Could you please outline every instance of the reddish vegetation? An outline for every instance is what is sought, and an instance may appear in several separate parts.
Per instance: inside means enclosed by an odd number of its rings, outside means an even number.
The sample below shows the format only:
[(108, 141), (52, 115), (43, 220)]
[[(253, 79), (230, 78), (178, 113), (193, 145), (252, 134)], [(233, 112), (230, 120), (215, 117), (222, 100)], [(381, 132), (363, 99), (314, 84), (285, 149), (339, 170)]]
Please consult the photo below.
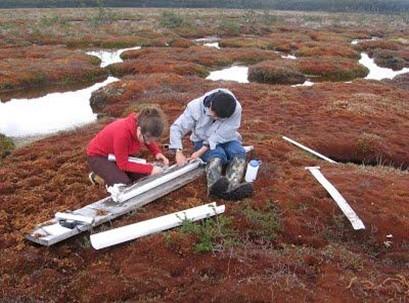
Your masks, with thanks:
[(307, 57), (299, 58), (296, 60), (287, 60), (281, 59), (270, 61), (264, 61), (250, 67), (249, 70), (249, 80), (262, 83), (283, 84), (292, 84), (303, 83), (306, 75), (310, 77), (314, 77), (315, 81), (329, 80), (336, 81), (345, 81), (367, 76), (368, 69), (361, 65), (355, 60), (342, 57), (321, 57)]
[(35, 87), (59, 83), (63, 84), (73, 82), (89, 81), (106, 76), (106, 72), (99, 67), (99, 59), (89, 56), (82, 52), (69, 50), (61, 46), (33, 46), (21, 48), (12, 48), (0, 49), (0, 92), (9, 90), (13, 90), (31, 87)]
[(336, 81), (344, 81), (351, 80), (357, 78), (365, 77), (369, 72), (367, 68), (357, 62), (357, 60), (341, 57), (330, 57), (323, 56), (319, 57), (313, 57), (301, 58), (295, 62), (299, 70), (305, 74), (310, 75), (317, 76), (322, 79)]
[(264, 61), (257, 64), (249, 67), (249, 73), (248, 77), (249, 81), (262, 83), (281, 84), (292, 84), (303, 83), (306, 79), (303, 73), (299, 71), (296, 67), (294, 62), (287, 60), (273, 60), (271, 61)]
[(361, 42), (356, 45), (355, 48), (368, 53), (370, 57), (374, 57), (376, 63), (381, 66), (391, 68), (394, 70), (398, 70), (405, 67), (409, 67), (409, 47), (406, 41), (404, 43), (400, 43), (399, 40), (395, 41), (384, 39), (381, 40), (374, 40)]
[(323, 43), (315, 42), (313, 43), (307, 43), (298, 49), (295, 53), (298, 56), (306, 57), (313, 56), (338, 56), (350, 58), (355, 59), (359, 59), (360, 56), (358, 52), (348, 45), (340, 45), (332, 43)]
[[(243, 85), (229, 83), (224, 85), (233, 90), (242, 102), (244, 109), (242, 132), (246, 143), (256, 145), (254, 157), (264, 160), (256, 186), (256, 194), (252, 199), (235, 204), (229, 203), (224, 217), (231, 218), (240, 245), (214, 254), (200, 254), (193, 251), (194, 237), (173, 230), (167, 240), (160, 234), (97, 253), (87, 246), (86, 237), (80, 236), (51, 248), (36, 247), (22, 240), (22, 236), (36, 223), (51, 217), (55, 211), (80, 207), (105, 195), (103, 188), (88, 187), (84, 148), (100, 125), (47, 139), (17, 151), (4, 161), (1, 173), (2, 226), (0, 267), (4, 298), (40, 298), (44, 296), (67, 300), (89, 301), (138, 299), (164, 301), (182, 299), (190, 303), (200, 298), (223, 302), (231, 300), (268, 301), (271, 297), (296, 302), (305, 298), (323, 301), (337, 293), (340, 301), (353, 301), (361, 297), (370, 300), (403, 297), (407, 291), (407, 270), (401, 266), (407, 263), (408, 220), (407, 215), (409, 197), (407, 172), (386, 167), (360, 167), (351, 164), (332, 166), (310, 156), (281, 140), (278, 134), (285, 134), (337, 160), (358, 161), (382, 158), (382, 163), (407, 166), (409, 162), (408, 149), (400, 140), (408, 131), (407, 117), (409, 108), (405, 102), (397, 102), (408, 97), (408, 92), (364, 80), (349, 84), (319, 84), (311, 88), (272, 87), (256, 84)], [(219, 84), (194, 77), (189, 78), (173, 75), (158, 74), (137, 76), (110, 85), (104, 112), (118, 117), (133, 103), (159, 103), (173, 121), (188, 101)], [(204, 178), (145, 207), (144, 211), (115, 221), (115, 227), (206, 202)], [(322, 187), (304, 170), (304, 166), (321, 164), (323, 173), (335, 184), (366, 224), (367, 231), (355, 233)], [(260, 235), (260, 231), (242, 211), (248, 206), (263, 213), (269, 203), (275, 203), (282, 229), (274, 240), (267, 240)], [(384, 242), (388, 233), (393, 235), (391, 247), (386, 248)], [(364, 144), (372, 137), (380, 144)]]
[(181, 75), (196, 75), (204, 77), (207, 76), (208, 72), (207, 68), (205, 66), (193, 63), (183, 61), (171, 60), (161, 60), (161, 59), (154, 61), (142, 59), (137, 59), (135, 60), (127, 60), (122, 63), (118, 63), (110, 65), (109, 68), (110, 72), (115, 76), (121, 76), (129, 74), (136, 74), (143, 73), (141, 74), (152, 73), (175, 73)]
[(210, 67), (225, 66), (236, 62), (247, 63), (255, 63), (264, 60), (269, 60), (278, 58), (277, 54), (271, 51), (263, 50), (255, 48), (241, 49), (234, 49), (228, 48), (219, 50), (219, 49), (202, 46), (195, 46), (188, 48), (171, 49), (165, 48), (149, 48), (138, 50), (127, 51), (121, 57), (126, 60), (131, 59), (139, 59), (152, 62), (153, 61), (174, 60), (189, 62), (193, 62), (199, 64)]
[(383, 80), (383, 82), (399, 87), (399, 88), (409, 90), (409, 73), (405, 73), (397, 76), (392, 80), (386, 79)]
[[(292, 61), (279, 59), (279, 55), (249, 41), (242, 42), (260, 48), (215, 49), (196, 46), (167, 33), (153, 35), (148, 42), (163, 46), (171, 40), (174, 47), (150, 48), (124, 53), (125, 62), (111, 67), (112, 71), (130, 75), (95, 92), (91, 100), (94, 110), (108, 117), (91, 126), (53, 136), (16, 150), (0, 161), (0, 301), (100, 302), (104, 301), (177, 302), (406, 302), (409, 294), (409, 177), (409, 150), (406, 138), (409, 131), (409, 93), (406, 74), (385, 82), (358, 80), (348, 83), (322, 82), (310, 87), (296, 87), (252, 83), (214, 82), (197, 77), (200, 70), (242, 62), (268, 68), (289, 64), (291, 68), (336, 79), (351, 72), (357, 77), (362, 71), (354, 59), (346, 58), (351, 38), (367, 38), (374, 34), (337, 27), (332, 30), (299, 30), (284, 25), (271, 35), (247, 22), (245, 30), (264, 33), (259, 39), (272, 41), (272, 48), (294, 52), (313, 42), (313, 56)], [(189, 101), (207, 91), (218, 87), (227, 87), (235, 93), (243, 106), (242, 132), (245, 144), (253, 144), (256, 150), (249, 156), (263, 161), (255, 186), (255, 195), (250, 199), (235, 203), (219, 200), (217, 204), (226, 204), (226, 213), (220, 216), (212, 253), (200, 253), (194, 250), (201, 236), (183, 233), (180, 229), (154, 235), (98, 252), (89, 247), (89, 234), (81, 235), (48, 248), (36, 246), (23, 238), (37, 224), (50, 218), (58, 211), (79, 208), (106, 196), (105, 188), (89, 186), (85, 148), (90, 139), (106, 124), (143, 104), (157, 103), (166, 113), (170, 123), (178, 116)], [(113, 228), (213, 201), (206, 197), (205, 177), (113, 222)], [(60, 54), (67, 64), (78, 59), (81, 67), (96, 64), (88, 57), (61, 47), (28, 47), (24, 53), (0, 49), (1, 60), (26, 60), (20, 62), (60, 62)], [(304, 167), (319, 165), (323, 173), (340, 191), (365, 224), (365, 231), (356, 232), (326, 192)], [(308, 154), (281, 139), (281, 135), (286, 135), (340, 162), (333, 166)], [(85, 45), (105, 40), (99, 31), (84, 42), (82, 36), (69, 38)], [(128, 40), (128, 35), (106, 34), (108, 44)], [(55, 75), (70, 74), (71, 68), (57, 71), (47, 69), (47, 81), (53, 81)], [(202, 27), (197, 30), (193, 27), (178, 29), (179, 33), (210, 32), (212, 28)], [(326, 48), (332, 36), (337, 43), (331, 50)], [(337, 46), (340, 50), (339, 56), (328, 57)], [(102, 26), (111, 31), (115, 24)], [(57, 41), (57, 37), (49, 36), (50, 43)], [(185, 146), (189, 151), (190, 145), (186, 138)], [(165, 135), (161, 143), (169, 143)], [(145, 150), (141, 156), (151, 157)]]

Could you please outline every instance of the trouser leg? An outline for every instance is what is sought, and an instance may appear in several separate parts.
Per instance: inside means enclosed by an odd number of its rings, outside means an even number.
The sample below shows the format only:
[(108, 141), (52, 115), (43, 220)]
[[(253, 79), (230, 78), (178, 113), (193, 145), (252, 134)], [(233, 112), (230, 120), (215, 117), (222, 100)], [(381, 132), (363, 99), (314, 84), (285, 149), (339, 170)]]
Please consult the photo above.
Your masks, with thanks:
[(229, 200), (238, 200), (246, 198), (252, 195), (253, 191), (252, 184), (246, 182), (242, 182), (246, 167), (246, 155), (245, 151), (243, 147), (239, 141), (231, 141), (224, 144), (224, 149), (226, 153), (229, 162), (226, 171), (226, 179), (228, 183), (228, 188), (225, 193), (221, 194), (223, 198)]
[(131, 180), (127, 174), (119, 169), (115, 162), (112, 162), (107, 159), (108, 158), (96, 156), (88, 156), (88, 164), (92, 171), (103, 179), (108, 186), (113, 186), (111, 185), (120, 183), (125, 184), (130, 184)]
[[(209, 196), (218, 196), (227, 190), (228, 184), (224, 177), (222, 179), (222, 168), (224, 163), (227, 162), (227, 156), (224, 150), (221, 146), (217, 146), (214, 150), (208, 150), (201, 158), (206, 164), (207, 192)], [(194, 150), (199, 150), (202, 146), (202, 142), (194, 142)]]

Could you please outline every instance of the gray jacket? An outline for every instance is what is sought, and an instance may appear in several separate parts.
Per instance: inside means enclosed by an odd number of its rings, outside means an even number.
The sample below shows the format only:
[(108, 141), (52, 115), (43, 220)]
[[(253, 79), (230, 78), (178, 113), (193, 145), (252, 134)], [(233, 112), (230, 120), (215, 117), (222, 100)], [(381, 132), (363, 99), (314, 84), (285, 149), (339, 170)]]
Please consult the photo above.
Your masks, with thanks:
[[(170, 129), (170, 149), (175, 149), (182, 148), (182, 139), (189, 131), (193, 131), (189, 139), (194, 142), (202, 141), (208, 144), (210, 149), (215, 149), (216, 145), (220, 143), (225, 143), (233, 140), (237, 140), (241, 142), (241, 135), (236, 131), (240, 128), (242, 107), (232, 92), (226, 89), (216, 89), (206, 93), (202, 96), (189, 102), (185, 110), (172, 125)], [(231, 117), (223, 119), (215, 119), (208, 115), (208, 108), (205, 107), (203, 103), (205, 97), (219, 90), (231, 94), (237, 101), (235, 111)]]

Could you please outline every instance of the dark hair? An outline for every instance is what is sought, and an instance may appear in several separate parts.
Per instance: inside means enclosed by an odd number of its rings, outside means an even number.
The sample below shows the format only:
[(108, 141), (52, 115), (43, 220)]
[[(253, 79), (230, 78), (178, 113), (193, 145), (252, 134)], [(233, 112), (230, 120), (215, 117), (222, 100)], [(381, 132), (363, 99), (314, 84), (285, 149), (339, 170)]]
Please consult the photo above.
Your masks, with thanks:
[(208, 96), (209, 99), (204, 102), (208, 103), (212, 111), (214, 111), (218, 118), (227, 118), (233, 115), (234, 112), (236, 107), (236, 101), (234, 97), (230, 94), (222, 91), (218, 91)]
[(160, 108), (153, 106), (149, 106), (142, 108), (139, 113), (138, 118), (138, 125), (141, 129), (142, 134), (146, 134), (153, 137), (160, 137), (167, 126), (166, 117), (162, 110)]

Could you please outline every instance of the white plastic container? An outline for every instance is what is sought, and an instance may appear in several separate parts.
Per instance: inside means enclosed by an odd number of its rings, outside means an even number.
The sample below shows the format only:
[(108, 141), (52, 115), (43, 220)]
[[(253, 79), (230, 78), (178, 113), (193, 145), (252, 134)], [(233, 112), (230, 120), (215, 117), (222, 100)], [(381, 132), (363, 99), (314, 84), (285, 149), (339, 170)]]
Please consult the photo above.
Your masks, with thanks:
[(255, 181), (257, 176), (258, 170), (262, 162), (260, 161), (262, 160), (252, 160), (248, 162), (247, 168), (245, 176), (245, 181), (248, 182), (253, 182)]

